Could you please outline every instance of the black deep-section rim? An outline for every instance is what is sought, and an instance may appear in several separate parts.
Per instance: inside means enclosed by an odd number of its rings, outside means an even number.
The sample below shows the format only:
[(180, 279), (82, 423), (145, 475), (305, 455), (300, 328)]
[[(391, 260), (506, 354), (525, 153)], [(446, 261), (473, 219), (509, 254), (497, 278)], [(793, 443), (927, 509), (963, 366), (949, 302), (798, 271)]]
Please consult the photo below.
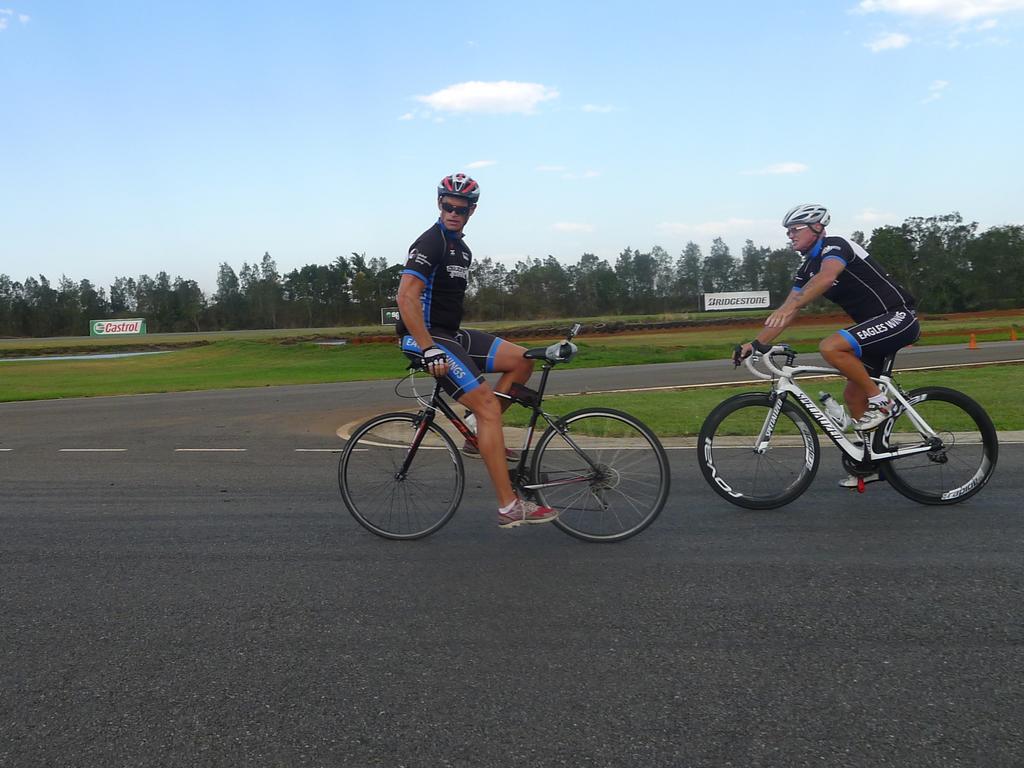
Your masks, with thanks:
[[(792, 446), (781, 444), (777, 450), (773, 444), (764, 455), (755, 453), (754, 444), (757, 434), (719, 435), (718, 430), (728, 417), (744, 409), (754, 408), (764, 410), (764, 417), (753, 417), (751, 424), (759, 427), (767, 418), (773, 399), (769, 392), (739, 394), (724, 401), (713, 409), (703, 424), (698, 438), (697, 460), (705, 480), (717, 494), (731, 503), (744, 508), (758, 510), (774, 509), (792, 502), (806, 490), (814, 479), (820, 460), (820, 445), (813, 425), (805, 413), (788, 401), (784, 402), (778, 420), (786, 418), (796, 429), (797, 437), (773, 434), (772, 442), (776, 444), (794, 442)], [(794, 477), (780, 489), (771, 493), (754, 494), (747, 490), (749, 486), (780, 472), (779, 451), (796, 451), (802, 447), (803, 451), (798, 470), (785, 470)], [(736, 470), (723, 470), (723, 458), (735, 451)], [(749, 437), (749, 444), (743, 441)]]

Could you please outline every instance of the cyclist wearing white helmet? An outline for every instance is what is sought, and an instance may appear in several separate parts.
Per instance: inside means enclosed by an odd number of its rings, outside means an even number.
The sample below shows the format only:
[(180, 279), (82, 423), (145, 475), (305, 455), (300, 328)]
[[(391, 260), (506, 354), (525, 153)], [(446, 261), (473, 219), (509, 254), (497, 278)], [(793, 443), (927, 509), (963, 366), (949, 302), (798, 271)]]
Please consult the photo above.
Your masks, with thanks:
[[(825, 235), (831, 213), (821, 204), (800, 204), (788, 211), (781, 221), (793, 248), (805, 257), (797, 271), (792, 290), (783, 304), (769, 316), (754, 342), (741, 345), (736, 361), (750, 355), (754, 343), (767, 346), (794, 320), (799, 310), (821, 295), (832, 301), (849, 314), (854, 324), (827, 337), (819, 344), (819, 350), (828, 364), (838, 369), (849, 380), (843, 393), (857, 432), (865, 433), (878, 428), (888, 417), (893, 405), (870, 377), (879, 374), (884, 358), (918, 339), (920, 331), (912, 295), (888, 275), (862, 246), (845, 238)], [(848, 479), (840, 485), (851, 485)]]
[[(474, 414), (477, 426), (475, 444), (468, 440), (461, 450), (467, 456), (482, 458), (498, 497), (498, 525), (506, 529), (525, 523), (547, 523), (557, 518), (557, 511), (517, 497), (511, 485), (506, 460), (518, 460), (517, 454), (505, 448), (501, 414), (510, 401), (495, 397), (494, 390), (508, 394), (514, 384), (524, 384), (533, 372), (533, 362), (523, 357), (525, 348), (487, 333), (461, 327), (472, 254), (463, 237), (463, 229), (475, 211), (480, 193), (479, 183), (462, 172), (444, 177), (437, 186), (438, 220), (417, 238), (410, 248), (400, 281), (397, 300), (400, 316), (397, 326), (402, 351), (413, 361), (424, 365), (452, 397)], [(502, 373), (493, 390), (482, 372)]]

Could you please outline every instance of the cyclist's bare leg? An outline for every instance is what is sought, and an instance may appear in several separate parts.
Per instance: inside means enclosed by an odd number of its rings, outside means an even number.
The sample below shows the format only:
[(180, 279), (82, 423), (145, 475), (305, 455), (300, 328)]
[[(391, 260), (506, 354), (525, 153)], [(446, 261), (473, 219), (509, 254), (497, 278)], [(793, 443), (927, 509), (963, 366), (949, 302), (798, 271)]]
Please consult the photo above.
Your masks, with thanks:
[(860, 386), (848, 380), (844, 392), (844, 399), (851, 417), (855, 420), (859, 418), (867, 411), (868, 401), (868, 395)]
[[(516, 344), (503, 340), (499, 346), (493, 364), (493, 371), (503, 372), (495, 385), (493, 390), (507, 394), (514, 383), (525, 384), (532, 374), (534, 367), (534, 361), (523, 357), (526, 349)], [(511, 401), (499, 398), (502, 412), (509, 407)]]
[(867, 410), (868, 398), (880, 394), (880, 390), (868, 373), (864, 365), (854, 352), (848, 341), (841, 335), (836, 333), (823, 340), (818, 347), (822, 356), (829, 365), (837, 369), (847, 378), (848, 382), (844, 391), (844, 395), (851, 417), (858, 420)]
[(516, 496), (511, 484), (506, 457), (506, 450), (502, 428), (502, 412), (499, 402), (488, 383), (484, 381), (480, 386), (458, 398), (460, 403), (475, 414), (477, 421), (477, 445), (497, 495), (499, 507), (504, 507), (513, 502)]

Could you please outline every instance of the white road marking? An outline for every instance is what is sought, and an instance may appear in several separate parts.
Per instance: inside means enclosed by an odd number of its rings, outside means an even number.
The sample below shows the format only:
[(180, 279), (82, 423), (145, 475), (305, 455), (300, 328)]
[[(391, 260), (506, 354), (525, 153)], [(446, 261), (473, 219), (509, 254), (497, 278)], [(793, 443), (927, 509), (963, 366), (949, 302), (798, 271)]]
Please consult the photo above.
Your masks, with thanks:
[(123, 448), (63, 448), (57, 450), (60, 452), (125, 452), (129, 449)]
[(244, 452), (249, 449), (244, 448), (175, 448), (174, 452)]
[(320, 452), (337, 453), (341, 453), (343, 449), (310, 449), (298, 448), (293, 450), (296, 452)]

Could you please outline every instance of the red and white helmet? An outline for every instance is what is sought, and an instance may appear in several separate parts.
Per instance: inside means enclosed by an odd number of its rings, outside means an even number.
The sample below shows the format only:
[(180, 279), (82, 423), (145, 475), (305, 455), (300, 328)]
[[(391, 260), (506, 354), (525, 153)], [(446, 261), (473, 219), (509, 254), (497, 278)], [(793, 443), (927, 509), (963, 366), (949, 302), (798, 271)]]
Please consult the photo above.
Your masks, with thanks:
[(786, 228), (798, 225), (804, 225), (819, 224), (823, 227), (827, 226), (830, 220), (830, 214), (827, 208), (823, 205), (811, 203), (812, 204), (801, 204), (794, 207), (787, 212), (782, 221), (782, 226)]
[(456, 173), (445, 177), (439, 183), (437, 189), (438, 198), (448, 196), (462, 198), (474, 204), (478, 201), (480, 193), (479, 183), (464, 173)]

